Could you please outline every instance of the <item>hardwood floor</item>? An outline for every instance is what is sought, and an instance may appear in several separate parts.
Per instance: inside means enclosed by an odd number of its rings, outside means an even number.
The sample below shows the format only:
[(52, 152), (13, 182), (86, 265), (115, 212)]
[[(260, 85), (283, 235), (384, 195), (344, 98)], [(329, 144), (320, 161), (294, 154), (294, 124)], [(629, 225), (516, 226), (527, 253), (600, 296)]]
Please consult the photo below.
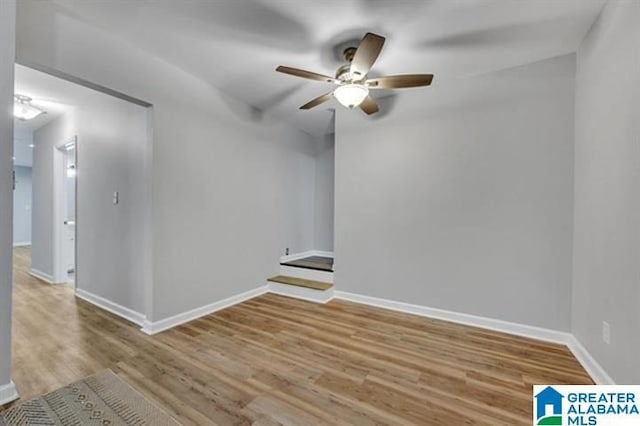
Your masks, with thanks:
[(339, 301), (318, 305), (274, 295), (264, 295), (152, 337), (139, 332), (138, 327), (74, 297), (71, 288), (47, 285), (29, 275), (29, 249), (17, 248), (15, 254), (13, 378), (24, 399), (42, 394), (108, 367), (184, 424), (245, 424), (268, 425), (280, 424), (433, 425), (527, 425), (531, 423), (532, 383), (592, 383), (589, 377), (565, 347), (470, 327)]
[(323, 291), (332, 288), (333, 284), (327, 282), (312, 280), (302, 278), (279, 275), (267, 279), (267, 281), (272, 282), (281, 283), (289, 285)]

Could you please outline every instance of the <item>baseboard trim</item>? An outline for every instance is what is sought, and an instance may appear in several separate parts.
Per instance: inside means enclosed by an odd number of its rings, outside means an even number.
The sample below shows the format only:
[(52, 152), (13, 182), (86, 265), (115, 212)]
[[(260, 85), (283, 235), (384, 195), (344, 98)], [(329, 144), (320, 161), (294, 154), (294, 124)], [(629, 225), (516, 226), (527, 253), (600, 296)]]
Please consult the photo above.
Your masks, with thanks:
[(330, 251), (325, 251), (315, 250), (313, 251), (315, 256), (328, 257), (334, 258), (334, 252)]
[(616, 384), (613, 380), (581, 344), (573, 334), (565, 332), (489, 318), (428, 307), (341, 291), (335, 291), (335, 298), (396, 311), (472, 326), (544, 341), (565, 345), (573, 354), (597, 385), (602, 385)]
[[(306, 294), (293, 294), (271, 285), (265, 285), (240, 294), (154, 322), (147, 321), (144, 315), (101, 297), (81, 289), (76, 289), (76, 296), (101, 308), (141, 326), (144, 333), (153, 335), (267, 293), (272, 293), (325, 304), (334, 298), (420, 316), (438, 319), (544, 341), (565, 345), (573, 354), (597, 385), (614, 385), (615, 382), (579, 341), (575, 336), (571, 333), (456, 312), (341, 291), (335, 291), (322, 300), (310, 297)], [(18, 394), (12, 381), (9, 385), (0, 386), (0, 405), (18, 398)], [(40, 271), (31, 272), (37, 278), (44, 279), (36, 275)]]
[(90, 303), (140, 326), (144, 325), (146, 319), (145, 315), (104, 298), (79, 288), (76, 288), (75, 295), (80, 298)]
[(36, 278), (49, 284), (61, 284), (63, 283), (55, 282), (53, 276), (38, 270), (32, 268), (29, 273), (32, 276)]
[(296, 253), (280, 257), (280, 263), (288, 262), (312, 256), (330, 257), (334, 257), (334, 253), (328, 251), (311, 250), (303, 252)]
[(615, 385), (615, 382), (604, 369), (587, 350), (573, 334), (571, 336), (567, 345), (576, 358), (598, 386), (599, 385)]
[(27, 241), (29, 242), (15, 242), (13, 243), (13, 247), (19, 247), (30, 246), (32, 245), (31, 241)]
[(516, 323), (468, 314), (417, 305), (340, 291), (335, 291), (337, 298), (364, 304), (426, 317), (438, 319), (492, 330), (546, 341), (556, 343), (567, 344), (571, 335), (570, 333)]
[(228, 298), (185, 312), (157, 321), (153, 322), (145, 320), (142, 329), (145, 334), (153, 335), (196, 319), (245, 301), (268, 292), (269, 287), (265, 285)]
[(19, 398), (19, 394), (15, 385), (13, 381), (10, 381), (8, 384), (0, 385), (0, 406), (6, 404), (15, 400)]

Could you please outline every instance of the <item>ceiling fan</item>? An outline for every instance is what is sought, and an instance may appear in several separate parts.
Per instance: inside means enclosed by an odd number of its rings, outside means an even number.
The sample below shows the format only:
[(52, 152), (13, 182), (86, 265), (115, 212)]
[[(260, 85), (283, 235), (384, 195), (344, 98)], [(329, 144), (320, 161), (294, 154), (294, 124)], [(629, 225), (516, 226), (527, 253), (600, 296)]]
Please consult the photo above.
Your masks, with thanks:
[(294, 76), (339, 85), (336, 89), (320, 96), (303, 105), (300, 109), (307, 110), (330, 100), (333, 96), (344, 106), (350, 108), (359, 107), (368, 115), (373, 114), (379, 111), (377, 103), (369, 94), (370, 89), (390, 89), (420, 87), (430, 85), (433, 79), (433, 74), (410, 74), (379, 77), (368, 79), (366, 77), (379, 55), (385, 42), (385, 37), (371, 33), (367, 33), (357, 47), (349, 47), (344, 50), (344, 56), (347, 62), (337, 69), (335, 77), (328, 76), (295, 68), (283, 66), (277, 66), (276, 71)]

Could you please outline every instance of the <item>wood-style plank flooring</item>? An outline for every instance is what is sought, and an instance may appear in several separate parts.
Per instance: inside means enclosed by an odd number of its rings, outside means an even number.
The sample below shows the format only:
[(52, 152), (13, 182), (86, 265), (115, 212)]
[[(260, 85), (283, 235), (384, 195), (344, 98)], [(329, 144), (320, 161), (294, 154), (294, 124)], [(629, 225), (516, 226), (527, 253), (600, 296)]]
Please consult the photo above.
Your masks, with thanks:
[(589, 377), (565, 347), (470, 327), (339, 301), (318, 305), (274, 295), (264, 295), (152, 337), (139, 332), (138, 327), (74, 297), (71, 288), (48, 285), (28, 275), (30, 254), (27, 248), (17, 248), (15, 254), (13, 378), (24, 399), (47, 392), (108, 367), (184, 424), (312, 425), (316, 424), (395, 425), (529, 425), (531, 420), (531, 389), (533, 383), (592, 383)]

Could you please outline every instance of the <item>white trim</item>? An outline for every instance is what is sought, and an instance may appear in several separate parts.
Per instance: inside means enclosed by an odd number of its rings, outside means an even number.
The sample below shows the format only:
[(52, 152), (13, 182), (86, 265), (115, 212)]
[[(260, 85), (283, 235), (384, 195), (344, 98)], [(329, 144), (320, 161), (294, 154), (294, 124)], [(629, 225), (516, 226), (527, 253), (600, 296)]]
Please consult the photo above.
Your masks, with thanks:
[(579, 341), (575, 336), (571, 335), (571, 336), (567, 345), (576, 358), (598, 386), (599, 385), (616, 385), (615, 381), (610, 377), (604, 369), (593, 357)]
[(296, 253), (280, 257), (280, 263), (288, 262), (304, 258), (313, 256), (330, 257), (334, 258), (334, 253), (328, 251), (310, 250), (304, 252)]
[(0, 406), (6, 404), (15, 400), (19, 398), (19, 394), (15, 385), (13, 381), (11, 381), (7, 384), (0, 386)]
[[(64, 222), (67, 217), (67, 188), (65, 184), (66, 168), (66, 160), (65, 153), (69, 151), (69, 147), (72, 146), (77, 150), (77, 136), (73, 136), (65, 141), (53, 147), (53, 197), (54, 211), (51, 219), (53, 220), (53, 273), (54, 281), (61, 282), (67, 282), (67, 278), (68, 258), (69, 254), (65, 239), (65, 227)], [(77, 197), (77, 177), (74, 182), (76, 185), (76, 199)], [(77, 198), (76, 200), (75, 207), (77, 206)], [(75, 152), (76, 158), (77, 160), (77, 152)], [(76, 253), (74, 249), (74, 258)]]
[(319, 270), (308, 268), (299, 267), (284, 265), (280, 265), (280, 270), (279, 274), (281, 275), (300, 278), (317, 281), (332, 283), (334, 282), (334, 273), (331, 271)]
[(445, 310), (383, 299), (340, 291), (336, 291), (336, 298), (364, 304), (426, 317), (438, 319), (507, 333), (562, 344), (567, 344), (571, 335), (570, 333), (505, 321)]
[(32, 276), (47, 283), (52, 284), (63, 284), (63, 282), (55, 282), (53, 276), (36, 269), (32, 268), (29, 273)]
[(268, 282), (268, 292), (271, 293), (290, 297), (312, 302), (325, 304), (334, 298), (334, 288), (332, 287), (326, 290), (319, 290), (302, 287), (274, 282)]
[(142, 266), (144, 293), (144, 313), (147, 318), (153, 318), (153, 296), (154, 292), (153, 277), (153, 168), (153, 152), (154, 130), (154, 117), (152, 105), (146, 105), (146, 122), (147, 130), (144, 150), (143, 173), (143, 182), (144, 187), (143, 196), (143, 211), (142, 240), (143, 248), (140, 260)]
[(297, 260), (302, 258), (309, 257), (314, 255), (312, 250), (308, 251), (282, 256), (280, 258), (280, 263), (294, 261), (292, 260)]
[(245, 301), (263, 294), (268, 291), (268, 285), (262, 286), (228, 298), (185, 312), (157, 321), (153, 322), (145, 320), (142, 329), (144, 333), (151, 335), (161, 332), (174, 327), (196, 319)]
[(599, 364), (571, 333), (478, 316), (439, 309), (351, 293), (340, 291), (335, 291), (335, 298), (401, 312), (473, 326), (525, 337), (564, 345), (568, 348), (591, 377), (596, 384), (602, 385), (615, 384), (613, 380)]
[(53, 187), (53, 213), (50, 217), (52, 224), (53, 236), (51, 256), (52, 256), (52, 276), (51, 281), (62, 281), (67, 279), (63, 277), (64, 263), (63, 253), (64, 249), (62, 241), (63, 229), (64, 213), (66, 206), (66, 200), (63, 195), (64, 189), (64, 155), (60, 147), (64, 145), (64, 143), (52, 147), (53, 169), (52, 183)]
[(102, 297), (76, 287), (75, 295), (80, 298), (88, 302), (127, 320), (141, 326), (145, 323), (146, 317), (142, 314), (133, 310), (108, 300)]
[[(318, 303), (326, 303), (335, 298), (396, 311), (468, 325), (549, 342), (566, 345), (597, 385), (613, 385), (614, 381), (576, 338), (571, 333), (461, 313), (368, 296), (329, 289), (324, 291), (309, 289), (269, 282), (269, 284), (207, 305), (154, 322), (148, 321), (144, 315), (80, 289), (76, 289), (76, 296), (141, 326), (144, 333), (152, 335), (243, 302), (266, 293), (278, 294)], [(0, 387), (0, 406), (1, 404), (3, 387)]]
[(13, 243), (13, 247), (19, 247), (30, 246), (32, 245), (31, 241), (26, 241), (28, 242), (15, 242)]

